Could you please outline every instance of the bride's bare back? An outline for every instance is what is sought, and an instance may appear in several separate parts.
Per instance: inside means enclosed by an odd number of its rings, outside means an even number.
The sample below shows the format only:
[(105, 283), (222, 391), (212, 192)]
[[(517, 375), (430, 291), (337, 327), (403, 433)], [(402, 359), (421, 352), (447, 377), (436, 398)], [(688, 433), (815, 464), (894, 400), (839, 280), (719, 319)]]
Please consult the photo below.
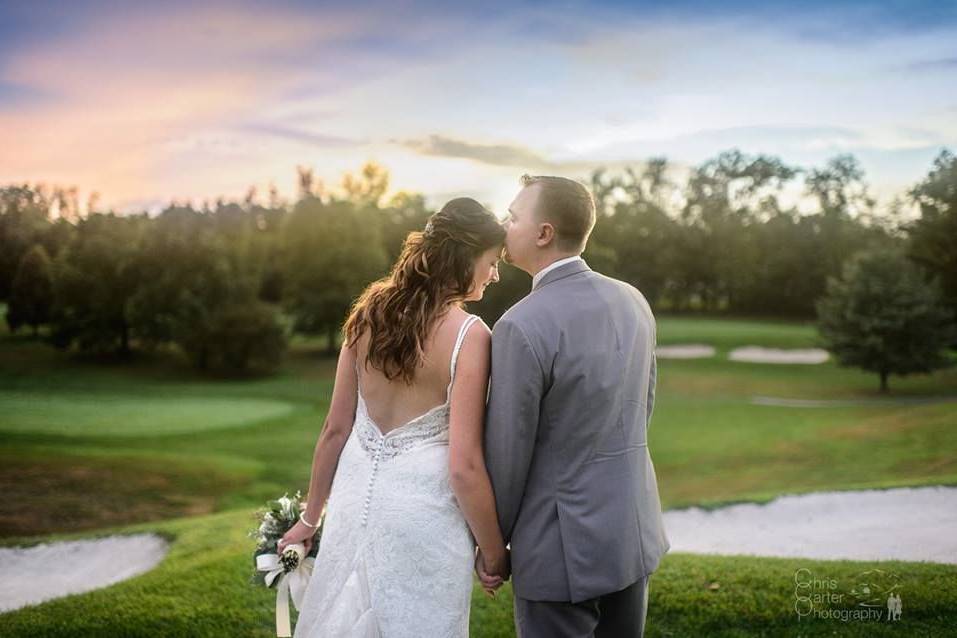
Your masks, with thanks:
[(416, 372), (413, 383), (408, 386), (401, 377), (389, 381), (382, 372), (369, 365), (363, 365), (368, 351), (369, 336), (367, 331), (361, 335), (356, 344), (359, 373), (359, 388), (370, 417), (385, 434), (445, 404), (447, 391), (450, 381), (450, 361), (459, 330), (470, 315), (463, 310), (453, 306), (446, 315), (437, 320), (424, 344), (424, 358)]

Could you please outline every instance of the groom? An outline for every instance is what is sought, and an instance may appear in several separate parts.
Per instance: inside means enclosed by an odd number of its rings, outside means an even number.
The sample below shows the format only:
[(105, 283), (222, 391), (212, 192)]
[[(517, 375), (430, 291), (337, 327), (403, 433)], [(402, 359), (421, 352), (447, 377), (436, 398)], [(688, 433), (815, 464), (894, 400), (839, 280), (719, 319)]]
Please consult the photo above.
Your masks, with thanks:
[[(509, 209), (504, 260), (533, 276), (532, 291), (512, 307), (493, 325), (491, 371), (484, 445), (502, 533), (511, 550), (515, 624), (519, 638), (599, 636), (629, 637), (642, 635), (647, 607), (648, 579), (669, 547), (663, 528), (656, 478), (648, 448), (648, 424), (652, 413), (656, 378), (656, 321), (643, 295), (634, 287), (591, 270), (580, 256), (596, 221), (595, 203), (586, 187), (566, 178), (523, 176), (521, 189)], [(487, 576), (479, 563), (479, 576)]]

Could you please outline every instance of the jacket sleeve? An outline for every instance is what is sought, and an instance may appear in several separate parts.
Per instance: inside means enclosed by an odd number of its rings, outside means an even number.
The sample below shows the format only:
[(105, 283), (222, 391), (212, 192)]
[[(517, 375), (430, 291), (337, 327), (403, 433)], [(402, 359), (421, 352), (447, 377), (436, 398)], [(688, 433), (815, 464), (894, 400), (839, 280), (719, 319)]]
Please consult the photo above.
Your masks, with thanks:
[(499, 320), (494, 327), (492, 335), (491, 370), (484, 439), (485, 460), (494, 493), (500, 526), (506, 544), (510, 541), (522, 501), (539, 425), (540, 407), (544, 386), (544, 371), (526, 335), (519, 326), (506, 320)]

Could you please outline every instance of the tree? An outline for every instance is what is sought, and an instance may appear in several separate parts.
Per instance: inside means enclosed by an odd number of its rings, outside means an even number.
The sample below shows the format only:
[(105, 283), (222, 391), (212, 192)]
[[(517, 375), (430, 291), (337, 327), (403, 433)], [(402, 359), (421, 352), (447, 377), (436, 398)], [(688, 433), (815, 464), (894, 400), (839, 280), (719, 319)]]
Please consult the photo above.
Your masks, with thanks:
[(652, 305), (660, 298), (666, 285), (670, 268), (671, 251), (662, 249), (674, 240), (673, 231), (676, 224), (667, 214), (667, 202), (675, 187), (667, 178), (668, 165), (664, 158), (654, 158), (648, 161), (640, 174), (631, 169), (626, 169), (624, 177), (605, 178), (603, 170), (596, 170), (591, 177), (591, 186), (596, 198), (597, 220), (584, 257), (593, 268), (626, 281), (640, 289)]
[[(765, 155), (749, 156), (735, 148), (721, 153), (692, 170), (689, 176), (680, 218), (680, 232), (674, 236), (677, 247), (672, 256), (677, 300), (686, 304), (697, 303), (707, 310), (740, 310), (752, 304), (753, 291), (761, 264), (766, 256), (758, 252), (762, 245), (755, 239), (761, 222), (779, 209), (777, 196), (784, 186), (797, 175), (798, 170), (787, 165), (777, 158)], [(764, 304), (763, 311), (773, 310)]]
[[(20, 262), (25, 253), (38, 243), (42, 243), (43, 234), (50, 225), (49, 219), (52, 202), (52, 196), (47, 188), (40, 186), (34, 188), (25, 184), (21, 186), (11, 185), (0, 189), (0, 299), (8, 299), (11, 292), (12, 283)], [(46, 246), (48, 254), (52, 254), (50, 246)]]
[(215, 211), (200, 213), (189, 207), (170, 206), (153, 221), (138, 250), (137, 271), (141, 285), (128, 301), (128, 315), (132, 331), (142, 347), (173, 341), (198, 369), (241, 372), (250, 367), (270, 369), (279, 364), (286, 346), (284, 329), (272, 307), (255, 299), (260, 287), (262, 254), (258, 226), (255, 222), (255, 208), (246, 211), (237, 205), (218, 202)]
[(283, 236), (284, 253), (283, 285), (283, 306), (295, 319), (295, 331), (311, 334), (327, 333), (329, 352), (335, 352), (336, 336), (354, 299), (369, 283), (385, 274), (386, 255), (382, 240), (382, 212), (374, 208), (358, 208), (349, 201), (334, 201), (326, 203), (315, 197), (301, 199), (284, 221)]
[(875, 205), (875, 201), (868, 193), (868, 189), (864, 179), (864, 172), (857, 159), (851, 154), (842, 154), (829, 159), (824, 168), (811, 170), (807, 173), (806, 182), (807, 194), (817, 199), (822, 213), (827, 216), (856, 216), (868, 214)]
[(422, 230), (433, 211), (427, 207), (424, 196), (420, 194), (400, 191), (391, 197), (386, 207), (382, 209), (383, 227), (383, 241), (388, 263), (393, 264), (400, 255), (403, 244), (409, 232)]
[(957, 157), (945, 150), (935, 159), (933, 168), (925, 179), (910, 191), (912, 198), (919, 205), (921, 216), (906, 228), (909, 239), (908, 253), (912, 259), (940, 278), (946, 302), (957, 318)]
[[(184, 351), (196, 351), (194, 339), (196, 327), (206, 325), (213, 312), (242, 294), (236, 291), (246, 279), (234, 276), (232, 266), (237, 261), (229, 258), (226, 239), (221, 228), (214, 223), (211, 215), (198, 212), (189, 207), (170, 206), (152, 221), (136, 254), (136, 270), (140, 285), (128, 301), (128, 317), (133, 330), (141, 345), (150, 347), (169, 342), (177, 343)], [(205, 361), (200, 357), (192, 357), (198, 368), (205, 368)]]
[(271, 184), (269, 199), (269, 207), (264, 207), (255, 203), (250, 210), (250, 215), (257, 230), (255, 240), (261, 252), (262, 260), (258, 285), (258, 298), (269, 303), (280, 303), (282, 295), (281, 236), (280, 232), (283, 219), (286, 213), (285, 206), (278, 197), (278, 192)]
[(22, 324), (32, 326), (34, 338), (38, 335), (38, 326), (49, 322), (53, 300), (51, 260), (43, 247), (38, 244), (25, 254), (21, 260), (13, 281), (8, 310), (6, 318), (11, 331), (15, 332)]
[(287, 344), (284, 326), (279, 321), (276, 312), (270, 305), (254, 299), (250, 299), (243, 303), (231, 302), (224, 306), (215, 308), (203, 321), (185, 327), (180, 340), (181, 347), (199, 368), (241, 373), (252, 367), (273, 370), (281, 363)]
[(927, 373), (950, 364), (944, 350), (953, 334), (954, 326), (949, 313), (942, 303), (940, 290), (936, 280), (928, 281), (923, 271), (898, 250), (870, 250), (856, 254), (844, 265), (842, 277), (828, 279), (827, 294), (817, 302), (818, 329), (828, 348), (836, 357), (840, 365), (857, 367), (880, 375), (880, 392), (888, 392), (887, 378), (891, 374)]
[(388, 189), (390, 178), (388, 171), (382, 166), (374, 162), (368, 162), (362, 166), (359, 176), (349, 173), (345, 174), (342, 180), (342, 188), (348, 200), (360, 207), (378, 207), (381, 200)]
[(98, 213), (81, 220), (71, 242), (54, 261), (53, 276), (54, 303), (51, 321), (51, 339), (56, 348), (66, 349), (75, 341), (81, 350), (101, 352), (113, 351), (125, 356), (131, 353), (131, 334), (130, 301), (143, 284), (139, 271), (138, 249), (145, 229), (149, 223), (147, 216), (120, 216)]
[(814, 302), (826, 292), (828, 278), (839, 273), (848, 256), (867, 249), (889, 248), (895, 243), (880, 225), (870, 224), (875, 203), (869, 194), (862, 167), (854, 156), (845, 154), (830, 159), (823, 168), (815, 168), (808, 171), (805, 180), (807, 194), (818, 201), (820, 212), (801, 218), (801, 224), (810, 224), (802, 229), (801, 237), (806, 240), (806, 251), (802, 266), (792, 269), (792, 277), (802, 280), (809, 293), (805, 300), (806, 313), (813, 316)]

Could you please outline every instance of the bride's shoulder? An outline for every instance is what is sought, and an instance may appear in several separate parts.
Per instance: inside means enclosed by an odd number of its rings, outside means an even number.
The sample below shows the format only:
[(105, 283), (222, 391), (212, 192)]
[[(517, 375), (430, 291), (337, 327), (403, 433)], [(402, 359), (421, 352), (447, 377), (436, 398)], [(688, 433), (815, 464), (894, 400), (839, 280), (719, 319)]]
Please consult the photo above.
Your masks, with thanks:
[(491, 339), (492, 331), (478, 315), (471, 315), (467, 321), (471, 321), (463, 340), (462, 349), (474, 352), (483, 352), (491, 350)]
[(473, 323), (469, 327), (469, 331), (474, 330), (484, 333), (487, 335), (491, 335), (491, 330), (487, 324), (484, 321), (481, 316), (473, 314), (469, 314), (466, 320)]
[(490, 340), (491, 330), (480, 316), (466, 311), (460, 308), (456, 308), (449, 314), (449, 324), (455, 328), (449, 334), (457, 334), (461, 339), (460, 349), (469, 350), (476, 347), (486, 347), (482, 345)]
[(490, 332), (482, 317), (476, 314), (472, 314), (461, 308), (452, 308), (447, 315), (447, 321), (451, 326), (455, 326), (456, 330), (464, 328), (468, 322), (467, 332), (474, 330), (479, 330), (474, 326), (479, 326), (483, 329)]

